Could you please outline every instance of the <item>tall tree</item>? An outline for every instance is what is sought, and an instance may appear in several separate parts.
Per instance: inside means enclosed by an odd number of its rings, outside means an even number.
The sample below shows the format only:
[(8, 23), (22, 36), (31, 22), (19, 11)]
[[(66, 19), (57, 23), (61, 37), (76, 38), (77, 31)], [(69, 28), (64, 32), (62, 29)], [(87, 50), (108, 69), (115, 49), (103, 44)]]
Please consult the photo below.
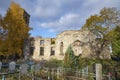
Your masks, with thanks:
[(82, 29), (86, 29), (89, 30), (96, 35), (96, 40), (95, 38), (93, 42), (93, 39), (89, 41), (89, 42), (92, 52), (96, 54), (97, 58), (100, 58), (100, 56), (103, 51), (103, 50), (108, 49), (108, 48), (113, 40), (118, 36), (115, 35), (116, 33), (114, 28), (118, 25), (120, 24), (120, 12), (115, 8), (103, 8), (100, 12), (100, 14), (91, 16), (92, 17), (88, 18), (85, 24), (82, 28)]
[[(1, 41), (5, 47), (6, 51), (5, 49), (6, 52), (5, 52), (8, 56), (10, 55), (19, 54), (19, 56), (22, 52), (23, 45), (24, 41), (29, 35), (28, 33), (30, 29), (27, 24), (26, 25), (24, 18), (20, 15), (22, 15), (21, 12), (20, 8), (21, 9), (20, 5), (13, 2), (11, 3), (15, 6), (11, 6), (13, 7), (8, 9), (6, 14), (4, 18), (3, 19), (3, 23), (2, 25), (3, 29), (7, 30), (7, 37), (3, 40), (1, 40)], [(3, 46), (1, 45), (0, 45), (1, 47)]]

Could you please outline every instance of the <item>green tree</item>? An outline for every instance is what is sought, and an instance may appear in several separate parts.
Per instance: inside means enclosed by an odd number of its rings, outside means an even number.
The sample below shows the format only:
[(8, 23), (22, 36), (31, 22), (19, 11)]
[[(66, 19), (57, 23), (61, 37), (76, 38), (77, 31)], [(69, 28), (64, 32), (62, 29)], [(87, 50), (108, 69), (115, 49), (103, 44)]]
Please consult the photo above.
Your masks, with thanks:
[[(23, 15), (19, 12), (22, 11), (19, 9), (21, 9), (20, 5), (13, 2), (11, 3), (15, 6), (11, 6), (13, 7), (8, 9), (6, 14), (4, 18), (3, 17), (3, 21), (2, 25), (3, 29), (7, 30), (7, 34), (5, 39), (4, 40), (0, 40), (1, 45), (0, 46), (1, 50), (0, 48), (0, 52), (5, 53), (7, 53), (3, 55), (7, 55), (8, 56), (17, 54), (20, 55), (22, 54), (22, 50), (24, 42), (25, 39), (28, 38), (29, 34), (28, 33), (30, 29), (27, 24), (26, 25), (24, 18), (20, 15)], [(2, 47), (6, 48), (5, 49), (5, 50), (1, 48)]]
[(112, 47), (113, 55), (119, 57), (120, 57), (120, 26), (117, 26), (115, 30), (116, 32), (117, 37), (112, 43)]
[(99, 57), (100, 59), (100, 54), (104, 51), (102, 50), (108, 49), (108, 48), (112, 42), (112, 41), (118, 36), (114, 34), (116, 34), (115, 27), (119, 25), (120, 21), (120, 12), (115, 8), (103, 8), (98, 15), (94, 15), (87, 19), (85, 24), (82, 28), (82, 29), (86, 29), (89, 30), (96, 35), (96, 39), (92, 40), (89, 41), (89, 44), (91, 48), (93, 54), (94, 53), (95, 53), (98, 59)]
[(74, 65), (74, 61), (75, 61), (74, 57), (74, 53), (72, 49), (71, 45), (70, 45), (65, 53), (64, 62), (64, 66), (66, 67), (70, 67), (71, 69)]

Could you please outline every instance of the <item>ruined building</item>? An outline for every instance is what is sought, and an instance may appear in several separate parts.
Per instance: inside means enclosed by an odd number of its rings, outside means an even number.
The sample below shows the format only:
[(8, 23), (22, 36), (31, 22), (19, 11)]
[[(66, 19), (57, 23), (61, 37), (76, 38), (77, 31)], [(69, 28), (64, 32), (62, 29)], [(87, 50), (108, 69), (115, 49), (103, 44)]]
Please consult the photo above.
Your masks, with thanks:
[[(48, 60), (52, 58), (57, 58), (55, 59), (62, 60), (64, 58), (65, 54), (66, 51), (69, 46), (71, 45), (74, 52), (74, 55), (78, 56), (79, 54), (81, 57), (94, 58), (95, 56), (95, 55), (91, 50), (90, 46), (89, 45), (89, 41), (91, 41), (95, 39), (96, 39), (94, 34), (90, 33), (89, 31), (83, 30), (67, 30), (69, 31), (64, 31), (56, 36), (56, 38), (41, 38), (43, 37), (31, 38), (29, 40), (29, 46), (27, 47), (28, 51), (27, 52), (29, 56), (30, 54), (32, 58), (36, 60), (40, 60), (43, 59)], [(103, 58), (106, 59), (106, 58), (108, 59), (110, 58), (110, 54), (109, 49), (105, 49), (100, 56), (103, 60)]]
[[(23, 51), (23, 52), (25, 59), (31, 58), (30, 57), (36, 60), (41, 60), (43, 59), (48, 60), (52, 58), (57, 58), (55, 59), (62, 60), (64, 58), (65, 54), (66, 51), (69, 46), (71, 45), (72, 48), (74, 52), (74, 55), (78, 56), (78, 55), (82, 57), (92, 58), (96, 57), (95, 53), (92, 51), (90, 45), (89, 46), (89, 41), (95, 41), (96, 38), (95, 35), (86, 30), (67, 30), (69, 31), (64, 31), (56, 36), (56, 38), (44, 38), (40, 37), (34, 38), (34, 37), (26, 39), (24, 44)], [(24, 19), (27, 25), (29, 25), (29, 23), (30, 15), (25, 11), (26, 10), (22, 8), (17, 4), (13, 2), (12, 2), (9, 9), (18, 9), (17, 12), (19, 12), (20, 16)], [(110, 54), (109, 49), (105, 49), (100, 56), (102, 58), (108, 58), (106, 59), (110, 58)]]

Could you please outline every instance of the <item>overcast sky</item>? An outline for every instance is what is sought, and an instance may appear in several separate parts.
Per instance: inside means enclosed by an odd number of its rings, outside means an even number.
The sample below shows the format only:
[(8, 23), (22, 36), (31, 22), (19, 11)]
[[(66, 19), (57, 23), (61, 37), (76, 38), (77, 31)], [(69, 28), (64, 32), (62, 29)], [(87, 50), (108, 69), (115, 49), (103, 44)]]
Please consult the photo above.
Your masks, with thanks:
[[(81, 28), (85, 22), (87, 18), (91, 15), (98, 14), (101, 9), (105, 7), (115, 7), (119, 9), (120, 11), (120, 0), (13, 0), (16, 2), (21, 5), (21, 7), (25, 9), (31, 16), (30, 23), (30, 27), (34, 28), (32, 29), (34, 30), (30, 31), (31, 35), (32, 36), (53, 37), (54, 37), (59, 33), (65, 30), (77, 30)], [(12, 0), (0, 0), (0, 15), (1, 13), (3, 17), (4, 16)]]

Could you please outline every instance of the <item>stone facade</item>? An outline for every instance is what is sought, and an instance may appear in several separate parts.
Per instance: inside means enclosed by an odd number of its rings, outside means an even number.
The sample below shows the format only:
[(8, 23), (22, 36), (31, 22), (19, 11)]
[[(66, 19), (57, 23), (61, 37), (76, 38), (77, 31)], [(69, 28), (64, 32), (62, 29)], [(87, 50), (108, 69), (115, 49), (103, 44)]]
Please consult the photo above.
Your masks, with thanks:
[[(47, 59), (47, 60), (53, 57), (54, 59), (55, 57), (55, 44), (52, 44), (52, 38), (35, 38), (35, 40), (34, 44), (35, 48), (33, 54), (33, 58), (39, 60), (43, 59)], [(53, 53), (52, 51), (53, 48)]]
[[(34, 38), (33, 53), (32, 58), (36, 60), (41, 60), (43, 59), (48, 60), (52, 58), (57, 58), (55, 59), (61, 60), (63, 59), (66, 51), (69, 46), (71, 45), (74, 52), (74, 55), (78, 56), (79, 54), (81, 57), (85, 57), (90, 58), (94, 57), (94, 53), (92, 52), (88, 42), (91, 40), (92, 41), (93, 41), (97, 38), (95, 38), (95, 35), (94, 35), (88, 31), (78, 30), (67, 30), (69, 31), (65, 31), (59, 34), (58, 34), (56, 38), (41, 38), (43, 37)], [(107, 49), (103, 51), (104, 55), (101, 54), (102, 59), (103, 58), (108, 58), (106, 59), (110, 58), (110, 54), (109, 49)]]

